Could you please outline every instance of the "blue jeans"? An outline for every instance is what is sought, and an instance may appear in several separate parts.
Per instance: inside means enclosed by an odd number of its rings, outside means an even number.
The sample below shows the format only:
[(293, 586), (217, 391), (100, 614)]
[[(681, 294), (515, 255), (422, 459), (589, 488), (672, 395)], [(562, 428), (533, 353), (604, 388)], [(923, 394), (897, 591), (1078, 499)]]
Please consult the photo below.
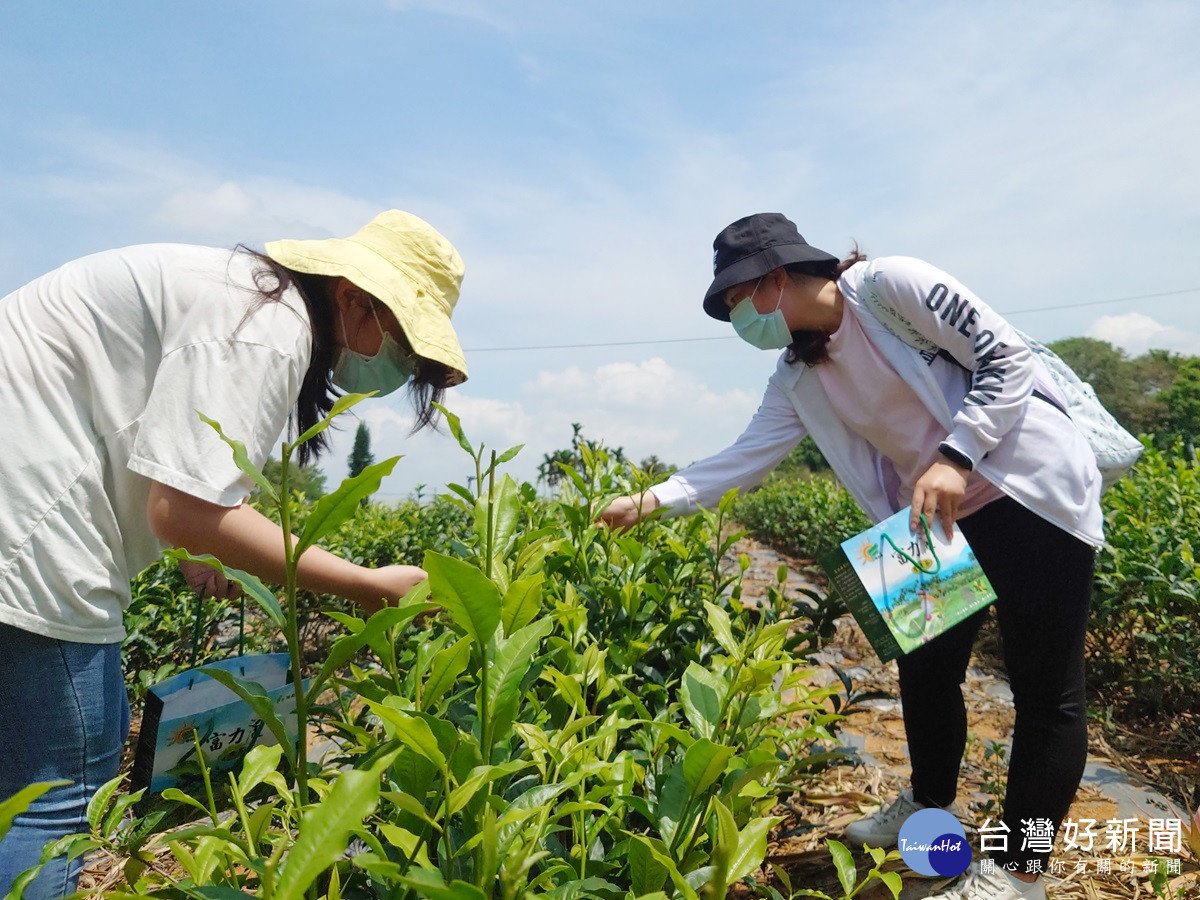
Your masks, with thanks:
[[(47, 791), (13, 822), (11, 829), (0, 840), (0, 897), (6, 895), (16, 877), (38, 863), (44, 846), (66, 835), (87, 830), (86, 805), (98, 788), (117, 775), (123, 745), (129, 730), (129, 707), (122, 675), (120, 644), (87, 644), (55, 640), (0, 623), (0, 802), (34, 782), (68, 780), (72, 784)], [(73, 892), (83, 862), (60, 857), (48, 863), (23, 896), (28, 900), (51, 900)]]

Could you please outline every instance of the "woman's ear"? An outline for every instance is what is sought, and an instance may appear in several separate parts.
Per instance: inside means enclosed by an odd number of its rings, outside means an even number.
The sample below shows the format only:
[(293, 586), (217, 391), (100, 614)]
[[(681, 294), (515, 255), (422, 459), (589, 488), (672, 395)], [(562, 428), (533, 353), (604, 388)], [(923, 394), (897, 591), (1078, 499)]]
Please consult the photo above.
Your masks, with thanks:
[(344, 312), (354, 307), (369, 308), (373, 306), (373, 299), (371, 295), (348, 279), (340, 276), (335, 280), (332, 293), (334, 301)]
[(782, 266), (774, 269), (767, 275), (766, 280), (770, 289), (775, 293), (779, 292), (790, 277), (788, 271)]

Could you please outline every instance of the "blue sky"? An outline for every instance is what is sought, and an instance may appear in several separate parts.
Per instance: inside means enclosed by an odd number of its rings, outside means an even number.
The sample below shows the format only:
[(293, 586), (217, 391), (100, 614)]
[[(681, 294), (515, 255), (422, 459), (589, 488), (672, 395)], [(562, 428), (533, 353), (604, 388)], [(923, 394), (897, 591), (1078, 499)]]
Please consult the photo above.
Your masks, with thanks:
[[(381, 209), (398, 206), (426, 218), (456, 243), (468, 272), (455, 320), (472, 375), (448, 400), (473, 439), (499, 449), (527, 444), (509, 470), (531, 479), (543, 454), (568, 443), (573, 422), (636, 459), (652, 454), (683, 465), (733, 441), (756, 406), (774, 357), (741, 344), (700, 310), (716, 231), (750, 211), (784, 211), (812, 243), (839, 254), (856, 241), (871, 255), (918, 255), (953, 273), (1019, 327), (1044, 340), (1084, 334), (1110, 340), (1135, 355), (1152, 346), (1200, 355), (1200, 53), (1200, 9), (1192, 2), (642, 2), (431, 0), (208, 0), (198, 3), (127, 0), (118, 4), (6, 3), (0, 14), (0, 294), (71, 258), (108, 247), (151, 241), (260, 244), (273, 238), (348, 235)], [(384, 489), (391, 497), (464, 479), (468, 461), (446, 435), (406, 436), (410, 413), (400, 397), (364, 405), (376, 456), (405, 455)], [(345, 427), (324, 466), (331, 479), (343, 475), (353, 429)], [(506, 350), (502, 348), (578, 344), (564, 349)]]

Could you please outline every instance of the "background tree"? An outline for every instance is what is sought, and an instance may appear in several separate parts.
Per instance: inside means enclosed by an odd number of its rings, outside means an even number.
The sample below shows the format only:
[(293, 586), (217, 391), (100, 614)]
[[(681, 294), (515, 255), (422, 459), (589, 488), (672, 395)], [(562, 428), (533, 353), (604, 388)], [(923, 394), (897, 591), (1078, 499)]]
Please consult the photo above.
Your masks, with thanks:
[(359, 421), (355, 434), (352, 450), (347, 460), (349, 477), (355, 477), (376, 461), (370, 448), (370, 435), (369, 430), (365, 422)]
[(1194, 453), (1195, 443), (1200, 436), (1200, 358), (1192, 357), (1182, 362), (1170, 387), (1160, 395), (1166, 410), (1165, 423), (1165, 434), (1160, 435), (1156, 442), (1162, 447), (1170, 447), (1177, 437), (1181, 439), (1190, 452)]
[(1123, 426), (1135, 434), (1166, 436), (1173, 430), (1165, 398), (1176, 378), (1181, 365), (1189, 358), (1163, 350), (1151, 350), (1135, 359), (1129, 359), (1124, 351), (1105, 341), (1083, 337), (1075, 337), (1054, 342), (1049, 345), (1083, 380), (1091, 384), (1101, 402)]
[[(347, 460), (349, 477), (354, 477), (370, 466), (374, 464), (375, 460), (370, 448), (370, 435), (369, 430), (365, 422), (360, 420), (357, 427), (351, 452)], [(369, 498), (365, 497), (359, 502), (363, 507), (367, 505)]]
[[(582, 436), (582, 424), (572, 423), (573, 432), (570, 447), (556, 450), (543, 456), (543, 460), (538, 467), (538, 481), (552, 488), (557, 487), (564, 477), (562, 466), (569, 466), (579, 470), (582, 466), (581, 446), (587, 446), (591, 451), (602, 448), (603, 442), (590, 440)], [(604, 447), (610, 458), (618, 463), (623, 463), (627, 460), (622, 447), (613, 448)]]
[(678, 467), (663, 461), (656, 454), (652, 454), (642, 459), (638, 466), (638, 468), (644, 471), (649, 476), (657, 481), (663, 480), (678, 471)]

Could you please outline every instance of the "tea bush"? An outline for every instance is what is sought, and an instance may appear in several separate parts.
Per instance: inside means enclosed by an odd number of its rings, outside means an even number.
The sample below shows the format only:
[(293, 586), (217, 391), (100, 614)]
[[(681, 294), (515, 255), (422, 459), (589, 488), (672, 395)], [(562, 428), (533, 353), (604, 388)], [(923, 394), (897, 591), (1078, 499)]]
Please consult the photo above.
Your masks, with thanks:
[(1103, 701), (1131, 714), (1175, 713), (1200, 710), (1200, 696), (1195, 688), (1200, 681), (1200, 568), (1194, 555), (1200, 544), (1200, 469), (1190, 465), (1178, 448), (1171, 454), (1150, 448), (1134, 470), (1104, 494), (1106, 545), (1098, 556), (1096, 585), (1088, 637), (1089, 679)]
[(768, 482), (758, 489), (739, 498), (733, 509), (734, 517), (767, 544), (788, 555), (815, 560), (834, 549), (843, 541), (870, 526), (871, 521), (843, 487), (833, 478), (819, 475), (806, 479), (782, 479)]
[[(451, 484), (452, 520), (466, 526), (445, 548), (423, 554), (429, 581), (368, 620), (332, 612), (343, 628), (318, 665), (302, 673), (294, 574), (282, 602), (253, 578), (238, 579), (286, 636), (296, 678), (296, 715), (335, 736), (337, 753), (307, 764), (307, 737), (249, 751), (241, 773), (224, 781), (204, 772), (201, 796), (166, 792), (157, 811), (128, 824), (122, 816), (138, 798), (107, 786), (89, 808), (90, 833), (63, 842), (73, 853), (103, 847), (127, 860), (112, 896), (333, 898), (717, 898), (763, 865), (777, 801), (838, 757), (827, 752), (840, 685), (816, 686), (813, 669), (788, 649), (793, 622), (750, 616), (736, 600), (737, 574), (725, 575), (718, 564), (734, 540), (722, 526), (734, 502), (730, 494), (716, 511), (683, 520), (648, 519), (623, 535), (596, 524), (596, 515), (613, 497), (639, 487), (602, 450), (581, 450), (582, 469), (566, 467), (564, 496), (548, 503), (497, 470), (516, 450), (488, 457), (468, 443), (456, 418), (448, 415), (452, 431), (476, 462), (475, 492)], [(300, 540), (286, 545), (290, 573), (305, 546), (334, 537), (395, 462), (373, 465), (293, 521), (292, 499), (279, 503), (281, 525)], [(830, 844), (846, 896), (877, 879), (898, 897), (900, 876), (880, 869), (896, 855), (875, 852), (861, 882), (845, 848)], [(284, 727), (260, 687), (214, 670), (212, 675), (245, 698), (277, 736)], [(160, 834), (163, 812), (202, 814), (193, 825)], [(157, 845), (167, 857), (155, 863), (147, 848)], [(339, 399), (334, 415), (362, 398)], [(284, 445), (285, 469), (294, 445)]]
[[(161, 561), (141, 572), (132, 583), (132, 602), (124, 618), (127, 635), (122, 649), (130, 703), (137, 709), (149, 687), (185, 669), (236, 652), (238, 602), (208, 598), (200, 600), (187, 585), (174, 561)], [(426, 548), (445, 552), (466, 530), (470, 518), (450, 501), (437, 498), (425, 504), (411, 498), (395, 504), (371, 502), (320, 544), (358, 564), (374, 567), (400, 563), (420, 566)], [(313, 626), (329, 622), (320, 611), (332, 602), (331, 598), (302, 594), (299, 613), (300, 627), (306, 633), (309, 654), (318, 658), (326, 649), (328, 628)], [(283, 639), (254, 607), (250, 608), (245, 652), (260, 652), (278, 648)], [(293, 526), (302, 528), (309, 509), (305, 489), (293, 493), (291, 506)], [(260, 509), (278, 521), (279, 513), (258, 501)], [(272, 459), (277, 474), (279, 461)]]
[[(1151, 447), (1133, 471), (1102, 496), (1107, 542), (1099, 552), (1088, 639), (1089, 685), (1100, 702), (1122, 716), (1200, 711), (1200, 696), (1194, 686), (1200, 682), (1200, 569), (1194, 553), (1200, 545), (1200, 473), (1179, 445), (1167, 453)], [(792, 556), (815, 559), (870, 523), (838, 482), (815, 476), (807, 480), (779, 479), (737, 500), (733, 515), (761, 540)]]

